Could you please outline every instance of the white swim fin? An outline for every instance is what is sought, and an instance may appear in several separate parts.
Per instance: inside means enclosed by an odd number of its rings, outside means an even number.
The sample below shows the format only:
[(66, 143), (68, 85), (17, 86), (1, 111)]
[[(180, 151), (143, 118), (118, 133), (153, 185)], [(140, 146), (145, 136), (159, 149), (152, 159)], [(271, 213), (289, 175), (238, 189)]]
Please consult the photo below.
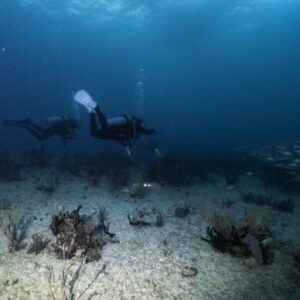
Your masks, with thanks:
[(94, 112), (96, 105), (97, 107), (97, 102), (94, 101), (88, 93), (84, 90), (81, 90), (77, 92), (76, 93), (74, 96), (74, 100), (82, 105), (87, 109), (89, 113)]

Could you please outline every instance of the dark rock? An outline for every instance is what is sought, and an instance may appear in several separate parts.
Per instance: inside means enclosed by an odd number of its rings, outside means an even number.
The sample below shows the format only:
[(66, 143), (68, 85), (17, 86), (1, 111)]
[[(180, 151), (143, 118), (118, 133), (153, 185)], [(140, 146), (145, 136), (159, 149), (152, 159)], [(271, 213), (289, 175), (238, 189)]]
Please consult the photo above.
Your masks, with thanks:
[(105, 209), (100, 207), (97, 216), (97, 222), (93, 222), (82, 218), (79, 212), (81, 207), (80, 205), (77, 209), (70, 213), (67, 211), (62, 210), (56, 215), (52, 215), (52, 222), (50, 226), (52, 232), (55, 238), (52, 242), (52, 249), (58, 258), (71, 258), (79, 252), (83, 252), (83, 255), (87, 256), (87, 261), (97, 260), (101, 258), (101, 256), (99, 252), (105, 244), (113, 238), (115, 234), (109, 232), (109, 224), (107, 221), (107, 213)]
[(190, 209), (186, 206), (182, 207), (176, 207), (175, 210), (175, 216), (179, 218), (184, 218), (190, 214)]
[(194, 267), (186, 266), (182, 269), (181, 274), (184, 277), (193, 277), (197, 275), (198, 274), (198, 270)]

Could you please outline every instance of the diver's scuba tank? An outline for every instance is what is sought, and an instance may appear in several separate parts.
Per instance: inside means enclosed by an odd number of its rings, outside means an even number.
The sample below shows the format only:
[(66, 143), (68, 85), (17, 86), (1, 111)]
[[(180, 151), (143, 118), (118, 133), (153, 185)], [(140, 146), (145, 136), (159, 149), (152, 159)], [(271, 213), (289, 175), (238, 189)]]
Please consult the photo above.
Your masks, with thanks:
[(108, 123), (110, 127), (119, 126), (125, 125), (128, 121), (128, 117), (124, 115), (120, 116), (114, 117), (112, 117), (108, 119), (107, 120)]
[(53, 126), (60, 124), (64, 121), (64, 117), (60, 116), (55, 116), (57, 117), (50, 117), (46, 118), (46, 121), (48, 125)]

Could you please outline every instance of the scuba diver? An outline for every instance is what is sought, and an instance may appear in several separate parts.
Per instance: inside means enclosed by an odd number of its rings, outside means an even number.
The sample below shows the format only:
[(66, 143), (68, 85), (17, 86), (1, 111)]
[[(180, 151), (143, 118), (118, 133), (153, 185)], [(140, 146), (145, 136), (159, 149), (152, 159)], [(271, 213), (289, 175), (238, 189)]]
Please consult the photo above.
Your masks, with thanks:
[[(87, 109), (90, 114), (90, 134), (94, 137), (100, 139), (109, 140), (113, 140), (121, 142), (123, 146), (125, 146), (129, 155), (131, 154), (130, 150), (132, 143), (139, 139), (141, 134), (148, 135), (152, 135), (157, 133), (157, 131), (153, 129), (147, 129), (143, 119), (134, 117), (136, 116), (123, 115), (116, 117), (111, 118), (107, 118), (100, 109), (97, 103), (90, 96), (85, 90), (81, 90), (76, 93), (74, 97), (75, 101), (83, 105)], [(97, 117), (101, 127), (99, 130), (97, 127)]]
[(34, 123), (30, 119), (20, 120), (2, 120), (2, 126), (17, 126), (23, 128), (28, 131), (36, 138), (41, 141), (45, 140), (55, 135), (58, 135), (63, 138), (64, 141), (75, 138), (78, 134), (77, 130), (79, 129), (79, 122), (75, 118), (67, 116), (61, 116), (55, 117), (47, 118), (48, 127), (44, 128)]

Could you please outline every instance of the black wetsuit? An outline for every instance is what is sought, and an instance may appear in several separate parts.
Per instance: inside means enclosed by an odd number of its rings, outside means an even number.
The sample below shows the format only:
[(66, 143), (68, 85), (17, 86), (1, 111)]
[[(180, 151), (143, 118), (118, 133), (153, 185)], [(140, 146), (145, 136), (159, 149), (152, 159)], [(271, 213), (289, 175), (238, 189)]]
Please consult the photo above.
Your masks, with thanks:
[(62, 118), (62, 121), (49, 126), (46, 128), (44, 128), (36, 124), (35, 124), (30, 120), (29, 119), (26, 123), (25, 121), (21, 126), (28, 131), (40, 141), (45, 140), (53, 136), (54, 135), (58, 135), (62, 137), (64, 139), (71, 139), (75, 137), (77, 135), (73, 128), (69, 126), (68, 121), (64, 118)]
[[(140, 119), (133, 117), (135, 116), (123, 115), (118, 117), (112, 118), (107, 119), (101, 111), (98, 106), (95, 108), (95, 112), (90, 113), (90, 134), (94, 137), (100, 139), (115, 140), (120, 142), (124, 145), (131, 146), (131, 141), (138, 139), (141, 134), (148, 135), (156, 134), (156, 130), (150, 129), (145, 128), (144, 122)], [(97, 129), (97, 116), (102, 129)]]
[(54, 135), (58, 135), (64, 139), (71, 139), (77, 136), (76, 128), (77, 129), (79, 128), (79, 124), (77, 120), (70, 117), (54, 117), (52, 121), (48, 127), (44, 128), (34, 123), (30, 119), (22, 120), (3, 120), (2, 123), (3, 126), (18, 126), (23, 128), (31, 133), (35, 137), (40, 141), (46, 140)]

